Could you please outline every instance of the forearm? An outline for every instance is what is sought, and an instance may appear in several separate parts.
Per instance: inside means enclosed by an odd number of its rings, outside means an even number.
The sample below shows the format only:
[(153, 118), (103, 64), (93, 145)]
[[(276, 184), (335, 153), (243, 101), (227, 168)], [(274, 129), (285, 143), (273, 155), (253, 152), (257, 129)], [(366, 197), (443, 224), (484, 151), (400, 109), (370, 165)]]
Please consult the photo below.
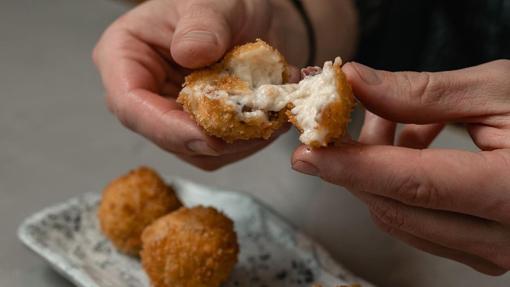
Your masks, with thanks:
[[(357, 17), (357, 13), (354, 4), (352, 0), (330, 1), (302, 0), (312, 23), (316, 38), (316, 54), (315, 63), (319, 64), (327, 60), (330, 60), (337, 56), (341, 56), (345, 60), (351, 59), (354, 55), (356, 49), (358, 36)], [(270, 39), (287, 58), (290, 63), (299, 67), (306, 65), (308, 54), (310, 47), (307, 34), (306, 27), (302, 18), (290, 0), (272, 0), (273, 7), (273, 16)]]

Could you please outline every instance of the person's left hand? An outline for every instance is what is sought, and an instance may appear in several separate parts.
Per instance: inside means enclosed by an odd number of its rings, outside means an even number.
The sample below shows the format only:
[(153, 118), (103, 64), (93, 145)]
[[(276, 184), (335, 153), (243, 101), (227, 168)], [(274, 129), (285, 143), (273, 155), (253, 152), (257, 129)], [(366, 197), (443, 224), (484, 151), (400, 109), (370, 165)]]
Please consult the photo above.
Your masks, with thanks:
[[(492, 275), (501, 275), (510, 269), (510, 60), (500, 60), (475, 67), (456, 71), (437, 73), (415, 73), (407, 72), (393, 73), (374, 70), (362, 65), (353, 63), (347, 64), (343, 68), (357, 97), (368, 110), (359, 141), (328, 148), (310, 150), (303, 146), (297, 149), (293, 155), (292, 164), (294, 169), (307, 174), (316, 175), (329, 182), (346, 187), (367, 205), (376, 224), (385, 232), (421, 250), (464, 263), (481, 272)], [(483, 151), (477, 152), (443, 149), (426, 149), (441, 130), (445, 122), (464, 123), (474, 142)], [(394, 145), (396, 121), (406, 124)]]

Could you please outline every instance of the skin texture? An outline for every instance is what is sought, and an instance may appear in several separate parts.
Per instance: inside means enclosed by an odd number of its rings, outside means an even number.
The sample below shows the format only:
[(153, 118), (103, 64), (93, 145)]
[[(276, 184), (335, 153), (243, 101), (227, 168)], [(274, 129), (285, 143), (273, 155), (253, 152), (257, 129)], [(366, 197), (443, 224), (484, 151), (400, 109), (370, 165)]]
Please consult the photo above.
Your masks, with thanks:
[(141, 235), (144, 228), (160, 217), (181, 207), (182, 205), (175, 195), (173, 189), (164, 182), (154, 170), (146, 167), (141, 167), (113, 181), (104, 189), (100, 205), (97, 213), (102, 232), (106, 235), (119, 250), (130, 255), (138, 255), (141, 248)]
[[(292, 65), (305, 66), (308, 49), (305, 26), (290, 1), (270, 0), (191, 0), (187, 1), (173, 0), (152, 0), (139, 5), (115, 21), (102, 35), (93, 52), (93, 59), (101, 75), (106, 92), (107, 106), (123, 125), (150, 140), (163, 149), (204, 170), (213, 170), (246, 157), (267, 146), (270, 142), (255, 140), (228, 144), (203, 132), (175, 100), (186, 75), (193, 69), (210, 65), (221, 59), (226, 52), (235, 45), (262, 38), (282, 52)], [(305, 0), (305, 5), (310, 8), (310, 13), (316, 29), (321, 32), (318, 41), (319, 59), (330, 59), (335, 56), (349, 57), (355, 45), (355, 14), (351, 1), (335, 1), (334, 8), (325, 4), (317, 5), (314, 0)], [(342, 33), (341, 41), (328, 41), (334, 37), (338, 38), (338, 31), (327, 27), (341, 27), (350, 33)], [(274, 139), (289, 127), (283, 127), (270, 140)], [(335, 8), (342, 12), (342, 17), (338, 17)]]
[[(436, 73), (400, 72), (396, 73), (374, 70), (360, 64), (350, 63), (343, 68), (356, 96), (368, 110), (362, 132), (358, 142), (346, 143), (336, 147), (313, 150), (301, 147), (296, 150), (292, 159), (293, 168), (307, 174), (318, 176), (327, 181), (347, 188), (367, 205), (376, 224), (384, 231), (416, 248), (466, 264), (481, 272), (492, 275), (500, 275), (510, 269), (510, 178), (507, 173), (510, 168), (510, 86), (508, 79), (510, 72), (510, 60), (500, 60), (461, 70)], [(449, 149), (426, 149), (446, 123), (452, 122), (464, 123), (474, 142), (482, 151), (472, 152)], [(395, 122), (407, 124), (395, 140)]]
[(141, 253), (142, 264), (154, 287), (218, 287), (227, 280), (236, 263), (239, 249), (232, 221), (227, 217), (213, 208), (200, 206), (192, 208), (182, 208), (157, 220), (144, 231), (142, 237), (144, 247)]

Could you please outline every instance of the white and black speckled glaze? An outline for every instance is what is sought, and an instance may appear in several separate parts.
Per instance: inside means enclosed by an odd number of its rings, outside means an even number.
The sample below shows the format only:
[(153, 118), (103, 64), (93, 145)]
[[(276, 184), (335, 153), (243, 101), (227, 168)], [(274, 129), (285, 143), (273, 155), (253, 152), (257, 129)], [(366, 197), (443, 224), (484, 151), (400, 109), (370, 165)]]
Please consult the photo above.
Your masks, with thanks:
[[(219, 190), (180, 179), (166, 178), (175, 188), (179, 196), (186, 206), (202, 205), (213, 206), (223, 211), (234, 221), (240, 244), (240, 254), (238, 263), (225, 287), (242, 286), (256, 287), (311, 286), (315, 283), (319, 283), (326, 287), (350, 283), (360, 283), (364, 286), (373, 286), (360, 279), (355, 277), (338, 264), (318, 245), (302, 234), (251, 197), (239, 193)], [(117, 252), (106, 238), (100, 232), (96, 216), (96, 210), (100, 196), (98, 193), (87, 193), (58, 205), (47, 208), (31, 216), (23, 222), (18, 231), (19, 238), (30, 248), (43, 257), (58, 271), (77, 285), (85, 287), (132, 287), (151, 286), (137, 258), (127, 256)]]

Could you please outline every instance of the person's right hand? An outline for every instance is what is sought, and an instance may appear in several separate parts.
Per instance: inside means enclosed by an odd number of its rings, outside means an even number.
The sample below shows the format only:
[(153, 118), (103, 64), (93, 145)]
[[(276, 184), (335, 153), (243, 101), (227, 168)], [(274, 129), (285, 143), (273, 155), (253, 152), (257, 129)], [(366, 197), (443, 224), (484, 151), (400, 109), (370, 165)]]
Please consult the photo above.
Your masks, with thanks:
[[(105, 32), (94, 50), (93, 59), (99, 70), (106, 90), (108, 107), (125, 126), (149, 139), (164, 149), (175, 154), (182, 159), (202, 169), (212, 170), (245, 157), (268, 145), (271, 141), (262, 140), (252, 141), (244, 141), (233, 144), (227, 144), (221, 140), (206, 135), (175, 101), (185, 76), (189, 70), (209, 65), (219, 60), (233, 45), (253, 40), (259, 37), (268, 41), (285, 52), (285, 48), (292, 44), (285, 41), (289, 36), (278, 31), (289, 31), (290, 21), (300, 18), (293, 9), (289, 1), (249, 0), (186, 0), (152, 0), (135, 8), (114, 22)], [(307, 49), (300, 48), (305, 54)]]
[[(488, 275), (500, 275), (510, 270), (510, 101), (510, 60), (498, 60), (465, 69), (433, 73), (395, 72), (376, 70), (357, 63), (348, 63), (343, 68), (357, 98), (368, 111), (358, 142), (347, 142), (334, 147), (310, 150), (303, 146), (295, 151), (292, 162), (294, 169), (309, 174), (319, 176), (326, 181), (345, 187), (366, 204), (376, 225), (392, 236), (420, 250), (460, 262)], [(463, 123), (480, 151), (474, 152), (455, 149), (427, 148), (441, 130), (446, 122)], [(406, 124), (396, 138), (396, 122)]]

